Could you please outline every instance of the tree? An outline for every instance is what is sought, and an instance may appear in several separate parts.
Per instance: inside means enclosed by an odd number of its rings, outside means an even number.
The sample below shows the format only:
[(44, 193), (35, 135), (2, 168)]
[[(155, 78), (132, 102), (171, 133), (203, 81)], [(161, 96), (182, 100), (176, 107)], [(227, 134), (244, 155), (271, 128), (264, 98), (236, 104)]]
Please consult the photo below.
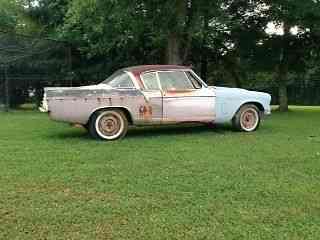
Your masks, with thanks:
[(0, 0), (0, 7), (1, 5), (0, 12), (0, 30), (5, 31), (14, 31), (17, 25), (18, 21), (19, 11), (18, 6), (15, 1), (11, 0)]
[[(295, 57), (303, 49), (303, 55), (308, 57), (311, 45), (308, 44), (308, 35), (314, 31), (314, 26), (318, 26), (320, 23), (320, 4), (318, 1), (308, 0), (303, 1), (297, 0), (292, 1), (286, 0), (287, 1), (279, 0), (266, 0), (266, 3), (269, 9), (268, 11), (269, 21), (272, 22), (281, 27), (283, 32), (278, 39), (280, 44), (276, 43), (280, 48), (278, 52), (279, 54), (278, 58), (279, 58), (278, 64), (276, 65), (277, 79), (279, 90), (279, 111), (288, 111), (287, 82), (289, 72), (296, 70), (291, 67), (296, 66), (298, 64), (294, 64), (294, 60), (300, 60)], [(298, 33), (293, 33), (292, 31), (294, 27), (300, 30)], [(305, 47), (302, 49), (295, 49), (296, 45)]]
[[(285, 112), (288, 108), (287, 83), (291, 75), (300, 74), (315, 66), (318, 52), (319, 26), (320, 18), (319, 3), (312, 0), (248, 0), (209, 1), (203, 0), (58, 0), (21, 0), (23, 13), (39, 26), (39, 33), (68, 41), (79, 51), (74, 53), (74, 60), (78, 62), (77, 76), (84, 79), (89, 75), (98, 72), (102, 74), (107, 74), (116, 69), (130, 65), (167, 63), (172, 64), (191, 64), (200, 71), (202, 78), (210, 83), (222, 83), (237, 87), (247, 86), (255, 81), (257, 85), (261, 75), (267, 81), (276, 82), (279, 91), (280, 109)], [(271, 22), (280, 28), (278, 34), (272, 34), (266, 33), (266, 28)], [(292, 29), (296, 29), (294, 35)]]

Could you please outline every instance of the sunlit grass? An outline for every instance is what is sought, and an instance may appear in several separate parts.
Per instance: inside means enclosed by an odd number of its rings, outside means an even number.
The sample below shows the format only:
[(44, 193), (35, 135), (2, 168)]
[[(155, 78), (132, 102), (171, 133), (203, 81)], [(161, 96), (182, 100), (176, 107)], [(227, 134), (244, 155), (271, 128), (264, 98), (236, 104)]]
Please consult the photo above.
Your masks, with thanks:
[(69, 125), (49, 121), (45, 114), (33, 112), (0, 113), (0, 239), (319, 239), (320, 232), (320, 107), (293, 107), (289, 113), (276, 113), (266, 120), (257, 133), (247, 134), (234, 132), (227, 126), (215, 129), (209, 129), (205, 126), (132, 129), (124, 140), (116, 142), (98, 142), (90, 138), (84, 130), (70, 127)]

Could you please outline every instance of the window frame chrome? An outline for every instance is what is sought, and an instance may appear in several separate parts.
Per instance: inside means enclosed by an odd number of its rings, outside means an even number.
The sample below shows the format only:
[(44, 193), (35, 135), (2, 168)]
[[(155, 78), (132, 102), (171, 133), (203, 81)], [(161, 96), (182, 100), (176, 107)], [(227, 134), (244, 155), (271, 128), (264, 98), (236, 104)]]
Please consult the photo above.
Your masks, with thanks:
[[(161, 85), (159, 79), (159, 75), (158, 77), (157, 71), (151, 70), (153, 71), (147, 71), (140, 74), (140, 78), (142, 82), (143, 86), (143, 89), (141, 90), (146, 91), (162, 91)], [(155, 73), (158, 87), (160, 88), (158, 89), (148, 89), (146, 86), (145, 81), (143, 77), (143, 75), (148, 74), (152, 74), (150, 73)]]

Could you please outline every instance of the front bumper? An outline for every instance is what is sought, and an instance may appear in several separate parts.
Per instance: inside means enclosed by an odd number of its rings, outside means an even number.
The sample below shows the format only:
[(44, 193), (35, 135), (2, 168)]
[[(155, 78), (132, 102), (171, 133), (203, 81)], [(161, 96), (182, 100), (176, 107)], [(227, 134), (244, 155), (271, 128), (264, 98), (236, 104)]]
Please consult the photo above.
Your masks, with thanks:
[(271, 115), (271, 109), (266, 110), (264, 111), (264, 115)]

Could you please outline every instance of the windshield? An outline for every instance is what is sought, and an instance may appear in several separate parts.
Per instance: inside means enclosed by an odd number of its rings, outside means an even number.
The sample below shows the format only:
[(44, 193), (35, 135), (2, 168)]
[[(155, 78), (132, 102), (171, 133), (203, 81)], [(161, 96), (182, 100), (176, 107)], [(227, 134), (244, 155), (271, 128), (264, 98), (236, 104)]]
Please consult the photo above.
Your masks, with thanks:
[(100, 84), (105, 84), (110, 86), (114, 88), (134, 88), (134, 85), (129, 75), (125, 72), (121, 70), (119, 70), (113, 74)]

